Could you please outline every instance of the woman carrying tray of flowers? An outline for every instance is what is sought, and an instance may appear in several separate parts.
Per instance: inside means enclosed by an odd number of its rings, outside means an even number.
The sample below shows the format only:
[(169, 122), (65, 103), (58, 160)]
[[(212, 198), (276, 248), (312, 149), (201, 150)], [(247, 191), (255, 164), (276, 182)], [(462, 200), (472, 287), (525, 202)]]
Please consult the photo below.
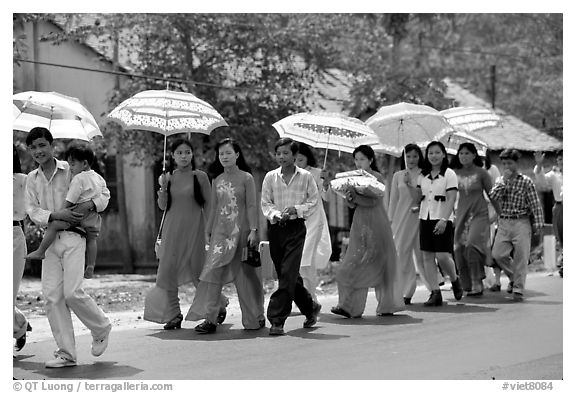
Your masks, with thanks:
[[(383, 185), (378, 184), (368, 185), (365, 179), (351, 177), (346, 181), (348, 185), (345, 192), (347, 203), (355, 210), (350, 232), (350, 242), (344, 258), (338, 269), (336, 277), (338, 288), (339, 298), (338, 305), (332, 308), (331, 312), (348, 318), (356, 318), (361, 317), (364, 311), (369, 288), (375, 288), (378, 305), (376, 311), (377, 315), (390, 315), (403, 309), (403, 302), (397, 264), (397, 255), (389, 220), (383, 205)], [(373, 148), (362, 144), (354, 150), (353, 155), (357, 169), (366, 171), (379, 182), (383, 184), (384, 180), (377, 167)], [(331, 181), (336, 191), (342, 182), (341, 177)]]

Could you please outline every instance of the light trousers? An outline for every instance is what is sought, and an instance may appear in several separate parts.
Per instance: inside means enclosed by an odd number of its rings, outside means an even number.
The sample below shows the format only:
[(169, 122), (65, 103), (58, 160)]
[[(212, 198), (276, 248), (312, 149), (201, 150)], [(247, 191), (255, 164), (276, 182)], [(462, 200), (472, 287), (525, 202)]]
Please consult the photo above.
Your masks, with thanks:
[(25, 266), (25, 258), (27, 254), (26, 243), (25, 236), (20, 226), (13, 226), (13, 338), (19, 338), (25, 334), (28, 325), (28, 321), (24, 315), (16, 306), (16, 297), (18, 293)]
[(91, 297), (85, 293), (82, 288), (84, 271), (85, 239), (73, 232), (60, 231), (54, 242), (48, 249), (42, 265), (42, 288), (46, 303), (46, 311), (49, 323), (58, 348), (55, 354), (70, 360), (76, 361), (75, 337), (71, 315), (71, 309), (83, 324), (90, 330), (94, 339), (99, 339), (106, 335), (112, 327), (108, 318)]
[[(500, 219), (497, 233), (492, 251), (492, 255), (499, 266), (513, 283), (513, 292), (522, 294), (524, 290), (529, 260), (532, 230), (530, 222), (528, 218), (511, 220), (505, 219)], [(513, 259), (510, 255), (513, 249)]]

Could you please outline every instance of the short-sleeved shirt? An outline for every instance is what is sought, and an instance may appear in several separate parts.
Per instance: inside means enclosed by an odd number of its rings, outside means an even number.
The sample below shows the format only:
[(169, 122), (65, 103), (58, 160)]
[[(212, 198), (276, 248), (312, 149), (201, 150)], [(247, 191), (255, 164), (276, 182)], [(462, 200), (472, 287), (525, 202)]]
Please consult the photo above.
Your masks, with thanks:
[(93, 170), (85, 171), (79, 173), (72, 178), (66, 197), (66, 201), (75, 204), (82, 203), (94, 199), (102, 194), (103, 190), (107, 188), (105, 180)]
[[(65, 161), (55, 160), (56, 168), (50, 179), (47, 179), (41, 167), (39, 167), (28, 174), (26, 186), (26, 212), (32, 221), (38, 225), (47, 226), (51, 213), (57, 211), (63, 207), (69, 187), (70, 181), (70, 175), (69, 164)], [(101, 193), (99, 197), (92, 199), (96, 208), (96, 212), (101, 212), (107, 207), (110, 196), (109, 190), (106, 187)]]
[[(436, 177), (432, 178), (431, 174), (423, 175), (418, 176), (417, 187), (422, 189), (422, 198), (420, 207), (419, 218), (423, 220), (438, 220), (441, 218), (442, 208), (447, 200), (447, 192), (453, 190), (458, 191), (458, 180), (454, 170), (448, 168), (440, 172)], [(454, 213), (452, 211), (448, 220), (454, 221)]]

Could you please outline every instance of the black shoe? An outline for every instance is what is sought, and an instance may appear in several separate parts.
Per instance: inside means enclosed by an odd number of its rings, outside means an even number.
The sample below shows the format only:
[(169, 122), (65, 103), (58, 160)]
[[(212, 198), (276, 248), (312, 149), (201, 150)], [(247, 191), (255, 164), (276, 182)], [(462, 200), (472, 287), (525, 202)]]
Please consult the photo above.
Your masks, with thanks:
[(513, 292), (513, 288), (514, 282), (512, 281), (510, 281), (507, 287), (507, 293), (511, 294)]
[(562, 266), (559, 270), (559, 273), (560, 277), (564, 278), (563, 277), (563, 268)]
[(226, 308), (220, 308), (218, 315), (216, 320), (217, 324), (221, 324), (224, 322), (227, 315), (227, 313)]
[(264, 328), (266, 325), (266, 323), (264, 319), (263, 319), (259, 321), (259, 324), (260, 328)]
[(314, 303), (312, 311), (312, 314), (308, 317), (306, 319), (303, 324), (303, 328), (310, 328), (314, 326), (317, 323), (319, 314), (321, 309), (321, 305), (318, 303)]
[(270, 328), (269, 335), (274, 336), (286, 335), (283, 328), (283, 325), (277, 324), (272, 324), (272, 326)]
[(182, 314), (178, 314), (178, 315), (167, 323), (165, 324), (163, 328), (166, 330), (170, 330), (179, 329), (181, 328), (181, 324), (183, 320), (183, 318)]
[(494, 284), (488, 289), (492, 292), (500, 292), (501, 290), (501, 284)]
[(443, 302), (442, 299), (441, 291), (439, 290), (433, 290), (430, 295), (429, 299), (424, 303), (424, 306), (441, 306)]
[(514, 292), (513, 295), (513, 301), (516, 302), (522, 302), (524, 299), (523, 294), (521, 293)]
[(16, 351), (20, 351), (25, 346), (26, 342), (26, 332), (33, 331), (32, 330), (32, 328), (30, 324), (28, 322), (27, 325), (26, 331), (22, 336), (16, 339), (15, 347)]
[(404, 297), (404, 304), (406, 305), (410, 305), (411, 303), (411, 297)]
[(334, 314), (346, 317), (347, 318), (351, 318), (351, 314), (349, 313), (345, 310), (338, 306), (331, 308), (331, 312)]
[(483, 291), (481, 290), (482, 291), (474, 292), (469, 292), (465, 295), (468, 297), (479, 297), (483, 296)]
[(456, 300), (460, 300), (462, 297), (464, 292), (460, 281), (458, 277), (456, 280), (451, 282), (452, 284), (452, 289), (454, 296)]
[(195, 327), (195, 331), (201, 334), (208, 334), (215, 333), (216, 331), (217, 325), (207, 320), (205, 320), (205, 321)]
[(25, 332), (22, 336), (16, 339), (15, 346), (16, 351), (20, 351), (25, 346), (26, 342), (26, 334)]

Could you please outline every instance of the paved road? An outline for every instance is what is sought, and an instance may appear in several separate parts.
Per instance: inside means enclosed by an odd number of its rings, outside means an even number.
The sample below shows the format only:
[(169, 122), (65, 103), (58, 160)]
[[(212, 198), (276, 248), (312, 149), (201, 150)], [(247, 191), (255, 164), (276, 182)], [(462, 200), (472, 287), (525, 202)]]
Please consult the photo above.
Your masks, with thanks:
[(303, 316), (295, 313), (286, 323), (287, 336), (269, 337), (267, 328), (259, 331), (243, 331), (237, 306), (233, 304), (227, 320), (215, 335), (197, 335), (193, 329), (195, 322), (186, 322), (181, 330), (167, 332), (159, 325), (146, 322), (113, 329), (108, 350), (98, 359), (89, 354), (91, 338), (84, 329), (77, 338), (78, 366), (64, 369), (45, 369), (44, 364), (55, 348), (53, 340), (47, 333), (41, 340), (31, 340), (13, 362), (13, 376), (19, 379), (108, 379), (119, 380), (270, 379), (331, 379), (433, 380), (532, 379), (558, 380), (563, 378), (562, 295), (563, 281), (557, 274), (533, 273), (528, 276), (526, 299), (523, 303), (514, 303), (506, 292), (488, 293), (481, 299), (464, 298), (456, 303), (450, 291), (443, 291), (445, 305), (437, 308), (424, 308), (421, 303), (427, 299), (425, 288), (418, 288), (413, 304), (396, 316), (380, 317), (373, 315), (376, 308), (374, 294), (370, 293), (364, 318), (351, 320), (330, 314), (329, 309), (338, 302), (335, 296), (320, 297), (323, 308), (317, 328), (302, 329)]

